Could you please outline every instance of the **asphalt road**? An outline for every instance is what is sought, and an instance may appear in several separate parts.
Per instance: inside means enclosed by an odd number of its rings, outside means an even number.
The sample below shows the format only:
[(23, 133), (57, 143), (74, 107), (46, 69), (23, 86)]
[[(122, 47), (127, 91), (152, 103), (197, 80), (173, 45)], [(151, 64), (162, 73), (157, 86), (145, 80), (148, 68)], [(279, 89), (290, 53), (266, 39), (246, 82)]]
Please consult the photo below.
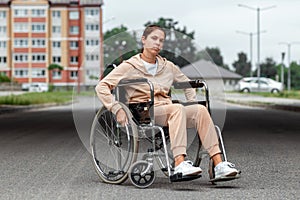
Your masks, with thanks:
[[(149, 189), (137, 189), (128, 181), (121, 185), (108, 185), (100, 182), (92, 166), (90, 155), (82, 143), (78, 134), (80, 130), (74, 126), (74, 118), (82, 117), (88, 119), (93, 115), (93, 111), (83, 110), (75, 115), (70, 106), (47, 109), (43, 109), (0, 115), (0, 170), (0, 199), (144, 199), (273, 199), (300, 199), (300, 177), (300, 113), (283, 111), (259, 109), (232, 105), (227, 108), (226, 119), (223, 132), (227, 153), (230, 161), (234, 162), (242, 172), (242, 177), (237, 180), (211, 185), (206, 172), (208, 167), (206, 159), (201, 166), (204, 170), (202, 178), (190, 182), (176, 183), (170, 184), (166, 178), (158, 177)], [(86, 127), (90, 127), (87, 122)]]

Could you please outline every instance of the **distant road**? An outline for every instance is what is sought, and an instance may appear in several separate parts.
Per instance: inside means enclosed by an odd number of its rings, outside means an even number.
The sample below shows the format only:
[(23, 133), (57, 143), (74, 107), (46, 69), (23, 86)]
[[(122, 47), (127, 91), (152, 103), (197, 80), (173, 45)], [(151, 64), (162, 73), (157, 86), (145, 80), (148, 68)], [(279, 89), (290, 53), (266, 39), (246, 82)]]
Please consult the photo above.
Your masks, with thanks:
[[(71, 106), (56, 107), (9, 114), (0, 116), (0, 161), (1, 170), (0, 175), (0, 199), (107, 199), (209, 199), (298, 199), (300, 195), (299, 191), (300, 185), (300, 133), (300, 113), (253, 108), (231, 105), (227, 108), (224, 130), (224, 139), (229, 160), (235, 163), (242, 171), (242, 178), (231, 182), (221, 183), (215, 186), (211, 185), (208, 181), (207, 168), (207, 159), (202, 163), (203, 177), (192, 182), (176, 183), (170, 184), (166, 178), (159, 176), (151, 187), (147, 189), (137, 189), (128, 181), (121, 185), (109, 185), (100, 182), (93, 168), (90, 156), (80, 140), (74, 122)], [(94, 114), (92, 109), (78, 109), (75, 114), (86, 126), (78, 131), (84, 131), (89, 128), (90, 118)]]

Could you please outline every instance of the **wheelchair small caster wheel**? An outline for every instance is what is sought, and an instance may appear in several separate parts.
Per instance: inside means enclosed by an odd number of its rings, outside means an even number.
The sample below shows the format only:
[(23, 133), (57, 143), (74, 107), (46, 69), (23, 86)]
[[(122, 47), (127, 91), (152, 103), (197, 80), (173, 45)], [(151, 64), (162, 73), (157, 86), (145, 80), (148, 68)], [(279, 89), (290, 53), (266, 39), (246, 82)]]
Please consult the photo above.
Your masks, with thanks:
[(133, 164), (129, 171), (129, 178), (133, 185), (139, 188), (146, 188), (150, 186), (154, 181), (155, 179), (155, 175), (152, 164), (147, 162), (148, 161), (138, 161), (134, 163)]

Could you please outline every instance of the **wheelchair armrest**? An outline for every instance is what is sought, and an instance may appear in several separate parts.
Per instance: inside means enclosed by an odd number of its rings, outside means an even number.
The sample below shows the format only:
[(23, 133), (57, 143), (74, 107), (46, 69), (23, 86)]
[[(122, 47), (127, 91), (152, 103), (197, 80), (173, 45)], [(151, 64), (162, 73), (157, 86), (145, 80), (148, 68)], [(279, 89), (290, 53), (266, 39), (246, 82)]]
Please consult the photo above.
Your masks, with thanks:
[(206, 83), (204, 81), (200, 80), (190, 80), (192, 81), (179, 82), (175, 82), (173, 85), (175, 89), (179, 89), (194, 88), (199, 88), (206, 87)]

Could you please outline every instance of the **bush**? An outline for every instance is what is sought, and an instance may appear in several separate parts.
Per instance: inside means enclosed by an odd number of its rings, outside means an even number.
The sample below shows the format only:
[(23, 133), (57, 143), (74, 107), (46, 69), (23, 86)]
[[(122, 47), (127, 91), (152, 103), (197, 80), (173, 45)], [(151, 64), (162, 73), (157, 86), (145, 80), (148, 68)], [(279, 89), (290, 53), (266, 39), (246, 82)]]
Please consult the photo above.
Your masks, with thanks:
[(8, 78), (5, 74), (1, 74), (0, 72), (0, 82), (10, 82), (11, 81), (9, 77)]

